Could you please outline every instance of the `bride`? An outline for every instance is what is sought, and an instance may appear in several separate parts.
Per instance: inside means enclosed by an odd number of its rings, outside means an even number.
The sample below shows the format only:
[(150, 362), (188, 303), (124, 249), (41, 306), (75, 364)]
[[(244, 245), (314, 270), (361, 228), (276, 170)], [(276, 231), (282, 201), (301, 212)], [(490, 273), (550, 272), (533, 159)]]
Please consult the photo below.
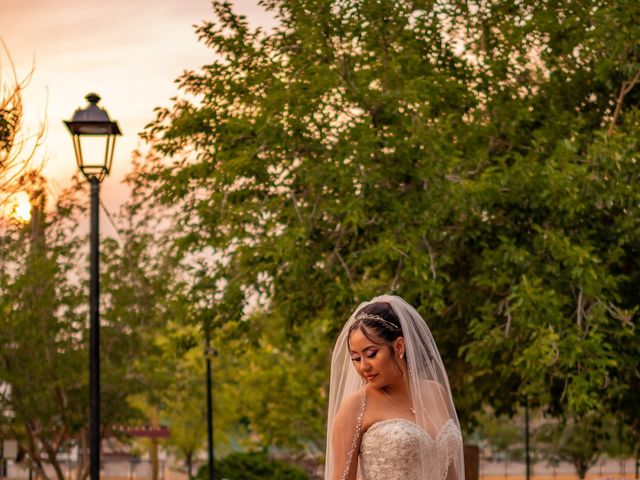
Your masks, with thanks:
[(445, 370), (432, 335), (418, 312), (400, 297), (383, 295), (361, 304), (348, 320), (337, 340), (332, 357), (325, 480), (464, 480), (462, 438)]

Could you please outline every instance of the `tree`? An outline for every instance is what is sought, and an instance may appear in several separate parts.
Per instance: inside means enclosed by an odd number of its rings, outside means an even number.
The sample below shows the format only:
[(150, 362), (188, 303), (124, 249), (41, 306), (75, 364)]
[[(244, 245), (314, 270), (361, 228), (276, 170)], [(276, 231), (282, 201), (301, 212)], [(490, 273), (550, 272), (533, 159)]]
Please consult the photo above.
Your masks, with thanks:
[[(590, 416), (582, 419), (580, 423), (572, 421), (560, 421), (548, 423), (541, 426), (536, 433), (536, 438), (543, 443), (543, 456), (552, 461), (567, 461), (573, 465), (579, 478), (584, 479), (589, 469), (596, 464), (600, 456), (606, 448), (609, 437), (608, 426), (604, 424), (602, 416)], [(603, 417), (612, 422), (612, 418)]]
[(32, 216), (29, 226), (16, 224), (3, 231), (0, 278), (0, 352), (0, 381), (7, 386), (0, 399), (3, 415), (1, 419), (4, 430), (17, 440), (43, 478), (48, 478), (44, 468), (45, 463), (52, 465), (59, 480), (65, 478), (57, 455), (64, 443), (81, 434), (85, 422), (84, 397), (85, 376), (83, 372), (84, 358), (81, 297), (78, 287), (68, 280), (74, 258), (78, 253), (78, 238), (69, 234), (76, 229), (71, 214), (76, 208), (71, 191), (61, 197), (58, 204), (56, 221), (52, 221), (45, 213), (45, 184), (42, 178), (35, 177), (30, 189), (32, 201)]
[(197, 455), (205, 446), (207, 431), (206, 416), (205, 359), (201, 332), (196, 327), (173, 321), (168, 323), (163, 335), (158, 337), (156, 341), (161, 345), (165, 362), (171, 371), (171, 380), (162, 394), (162, 420), (166, 422), (171, 433), (165, 444), (184, 460), (189, 480), (194, 479), (196, 472), (194, 468)]
[[(471, 213), (460, 232), (458, 249), (468, 266), (458, 288), (472, 294), (465, 310), (475, 340), (463, 348), (468, 360), (476, 366), (476, 378), (495, 382), (496, 376), (512, 385), (513, 396), (492, 395), (494, 402), (507, 410), (525, 395), (557, 415), (563, 412), (579, 424), (584, 416), (604, 407), (628, 418), (638, 412), (631, 408), (620, 407), (621, 398), (635, 397), (637, 379), (628, 362), (639, 357), (621, 345), (634, 344), (637, 336), (632, 324), (638, 305), (635, 252), (638, 235), (637, 141), (638, 123), (636, 73), (640, 70), (637, 47), (630, 38), (637, 34), (637, 26), (628, 16), (629, 11), (637, 12), (637, 5), (615, 2), (596, 3), (587, 1), (564, 6), (561, 2), (532, 6), (513, 30), (504, 27), (513, 17), (501, 15), (499, 4), (473, 18), (488, 28), (487, 60), (500, 86), (487, 104), (487, 112), (497, 120), (488, 124), (496, 148), (495, 165), (485, 170), (476, 182), (468, 182)], [(518, 54), (523, 57), (514, 63), (508, 59)]]
[[(0, 248), (0, 323), (0, 382), (7, 386), (0, 399), (1, 427), (17, 440), (41, 475), (48, 479), (44, 464), (52, 466), (59, 480), (65, 478), (57, 455), (69, 442), (79, 446), (80, 455), (76, 475), (79, 480), (89, 476), (88, 451), (88, 341), (86, 236), (79, 231), (78, 224), (84, 213), (79, 195), (84, 189), (78, 178), (71, 189), (60, 196), (53, 211), (45, 211), (45, 180), (36, 176), (32, 187), (32, 220), (27, 227), (14, 221), (2, 233)], [(119, 226), (119, 239), (103, 239), (101, 257), (101, 438), (120, 436), (118, 426), (144, 422), (145, 415), (133, 401), (136, 396), (149, 395), (162, 396), (162, 388), (172, 381), (172, 376), (160, 377), (156, 368), (160, 351), (155, 340), (171, 313), (180, 280), (176, 272), (176, 259), (165, 250), (163, 256), (156, 253), (162, 246), (147, 227), (156, 217), (142, 213), (135, 204), (126, 205)]]
[(271, 344), (282, 362), (278, 370), (267, 360), (229, 388), (243, 393), (260, 378), (277, 378), (283, 370), (297, 373), (269, 386), (273, 398), (296, 398), (296, 392), (309, 393), (311, 409), (275, 403), (268, 414), (250, 420), (264, 443), (282, 443), (268, 419), (307, 426), (301, 443), (322, 445), (322, 427), (312, 419), (324, 407), (330, 345), (354, 304), (381, 292), (398, 293), (418, 308), (432, 329), (448, 369), (462, 423), (469, 424), (486, 399), (500, 412), (513, 413), (525, 397), (553, 413), (580, 419), (605, 405), (627, 405), (621, 415), (631, 415), (634, 347), (616, 348), (637, 338), (632, 322), (637, 306), (638, 187), (637, 182), (638, 94), (637, 2), (455, 2), (273, 0), (262, 2), (280, 21), (273, 31), (252, 30), (227, 2), (214, 2), (215, 21), (199, 26), (197, 34), (217, 54), (212, 63), (179, 79), (184, 96), (168, 108), (160, 108), (144, 134), (157, 155), (140, 181), (154, 187), (159, 201), (180, 206), (174, 221), (184, 233), (176, 244), (185, 252), (209, 253), (209, 295), (199, 307), (215, 314), (218, 343), (240, 337), (259, 348)]
[(22, 93), (30, 80), (33, 70), (20, 82), (11, 57), (5, 44), (1, 42), (11, 73), (9, 78), (0, 78), (0, 207), (4, 207), (12, 194), (24, 189), (29, 177), (40, 172), (43, 164), (35, 161), (35, 156), (44, 134), (45, 128), (44, 123), (40, 125), (35, 133), (31, 134), (23, 127), (23, 112)]
[[(193, 270), (198, 266), (190, 263), (175, 245), (176, 227), (169, 221), (172, 209), (156, 205), (146, 187), (133, 181), (145, 172), (146, 164), (140, 160), (140, 154), (136, 152), (133, 159), (134, 167), (126, 181), (131, 188), (131, 196), (114, 219), (119, 234), (106, 242), (104, 284), (107, 308), (104, 314), (112, 344), (122, 353), (112, 356), (117, 362), (113, 371), (112, 386), (118, 402), (129, 401), (143, 413), (143, 419), (155, 426), (161, 424), (170, 428), (170, 437), (163, 443), (184, 459), (190, 479), (195, 475), (193, 469), (197, 453), (202, 449), (206, 436), (205, 411), (206, 407), (204, 335), (194, 316), (194, 304), (200, 300), (190, 295), (189, 289), (194, 280)], [(216, 425), (223, 415), (216, 413)]]
[[(449, 65), (463, 78), (467, 69), (448, 48), (440, 53), (439, 46), (423, 44), (439, 20), (422, 16), (414, 29), (408, 6), (389, 2), (363, 12), (373, 27), (362, 29), (366, 19), (353, 17), (341, 22), (341, 16), (318, 4), (305, 13), (305, 7), (282, 3), (282, 26), (271, 36), (249, 31), (245, 21), (234, 14), (228, 4), (215, 3), (219, 24), (207, 23), (198, 32), (224, 59), (182, 79), (184, 89), (206, 100), (201, 106), (180, 101), (173, 110), (162, 110), (148, 134), (162, 136), (154, 145), (159, 153), (177, 156), (175, 167), (159, 169), (146, 178), (163, 183), (159, 193), (167, 203), (182, 200), (179, 222), (185, 233), (180, 245), (187, 251), (212, 249), (215, 261), (208, 274), (216, 291), (215, 304), (208, 307), (216, 312), (216, 326), (232, 335), (248, 333), (257, 345), (270, 342), (250, 335), (263, 324), (276, 326), (272, 334), (283, 341), (279, 365), (290, 365), (295, 374), (264, 391), (280, 398), (298, 398), (296, 391), (305, 392), (313, 408), (300, 410), (279, 402), (272, 405), (270, 417), (287, 418), (295, 424), (314, 426), (307, 429), (318, 448), (323, 444), (321, 384), (325, 382), (328, 346), (356, 301), (386, 290), (400, 292), (424, 311), (440, 310), (440, 278), (429, 251), (440, 234), (433, 226), (452, 216), (456, 207), (447, 203), (447, 166), (430, 161), (435, 152), (455, 154), (456, 147), (444, 139), (459, 122), (474, 97), (442, 67)], [(260, 322), (243, 322), (254, 299), (261, 306), (252, 317)], [(272, 427), (260, 425), (266, 443), (275, 438)], [(453, 366), (456, 346), (444, 349)], [(263, 371), (266, 380), (274, 365), (268, 361)], [(427, 54), (438, 64), (416, 61)], [(181, 155), (194, 147), (198, 155), (188, 158)], [(429, 144), (435, 151), (426, 158), (422, 153)], [(444, 347), (454, 335), (439, 336)], [(427, 216), (428, 205), (440, 205)], [(314, 373), (312, 383), (302, 371)]]

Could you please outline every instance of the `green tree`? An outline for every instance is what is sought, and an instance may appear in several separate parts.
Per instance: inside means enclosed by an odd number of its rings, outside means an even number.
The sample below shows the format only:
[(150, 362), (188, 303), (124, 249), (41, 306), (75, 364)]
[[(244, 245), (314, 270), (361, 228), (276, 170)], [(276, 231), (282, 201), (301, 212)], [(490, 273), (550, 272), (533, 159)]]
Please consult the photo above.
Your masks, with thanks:
[[(274, 400), (268, 414), (249, 418), (262, 443), (322, 445), (322, 418), (331, 342), (355, 303), (383, 292), (398, 293), (416, 306), (430, 325), (446, 363), (463, 423), (468, 423), (486, 400), (499, 412), (513, 413), (527, 395), (531, 403), (579, 421), (590, 412), (618, 405), (620, 415), (634, 415), (633, 362), (638, 360), (633, 322), (637, 305), (639, 210), (637, 177), (639, 68), (637, 47), (639, 4), (630, 1), (462, 2), (271, 0), (262, 3), (280, 22), (272, 31), (252, 30), (227, 2), (214, 2), (215, 21), (202, 24), (196, 32), (217, 56), (199, 71), (186, 73), (178, 82), (185, 95), (168, 108), (160, 108), (144, 134), (154, 149), (149, 171), (138, 181), (154, 188), (158, 200), (178, 206), (174, 220), (183, 234), (176, 244), (186, 253), (208, 256), (208, 295), (195, 305), (215, 321), (217, 343), (238, 339), (236, 353), (255, 352), (243, 381), (227, 387), (242, 393), (256, 385)], [(298, 439), (278, 436), (286, 424), (305, 425)], [(310, 407), (292, 408), (286, 400), (307, 397)], [(269, 359), (269, 347), (277, 351), (278, 369)]]
[(63, 444), (73, 438), (82, 436), (85, 423), (85, 396), (86, 376), (84, 372), (85, 356), (82, 308), (83, 299), (79, 287), (68, 280), (79, 251), (78, 237), (68, 233), (75, 231), (75, 223), (70, 216), (76, 205), (71, 191), (61, 197), (57, 206), (57, 216), (54, 220), (45, 213), (45, 185), (42, 179), (36, 177), (35, 184), (31, 185), (32, 205), (31, 223), (27, 225), (11, 224), (2, 232), (0, 282), (0, 381), (4, 386), (0, 399), (2, 428), (11, 438), (15, 438), (27, 453), (29, 460), (43, 477), (47, 478), (44, 468), (45, 462), (53, 466), (58, 480), (65, 478), (57, 456)]
[(637, 147), (639, 127), (637, 105), (640, 65), (635, 37), (638, 26), (627, 14), (637, 15), (638, 5), (627, 2), (557, 2), (525, 6), (509, 13), (500, 2), (479, 10), (472, 21), (483, 25), (488, 33), (482, 38), (486, 52), (486, 111), (492, 120), (488, 123), (491, 164), (474, 181), (467, 181), (469, 213), (456, 242), (466, 275), (457, 276), (453, 290), (469, 292), (463, 314), (472, 320), (469, 327), (475, 339), (462, 349), (475, 368), (476, 383), (501, 381), (512, 386), (512, 395), (505, 397), (493, 389), (492, 402), (508, 411), (525, 395), (557, 414), (563, 412), (580, 424), (583, 416), (604, 407), (628, 418), (638, 413), (634, 406), (621, 407), (621, 399), (638, 398), (630, 362), (638, 360), (633, 323), (638, 304), (636, 284), (638, 223)]
[[(203, 299), (193, 295), (192, 284), (197, 281), (198, 262), (192, 257), (187, 258), (176, 246), (176, 226), (171, 223), (172, 208), (162, 207), (151, 201), (149, 190), (143, 185), (135, 184), (134, 179), (145, 173), (146, 166), (136, 152), (133, 159), (134, 167), (126, 182), (131, 188), (131, 195), (117, 216), (111, 216), (117, 228), (117, 236), (106, 241), (103, 282), (106, 308), (104, 315), (109, 344), (120, 354), (112, 356), (115, 363), (111, 379), (115, 403), (128, 402), (136, 406), (143, 416), (140, 421), (167, 426), (171, 432), (164, 444), (185, 461), (189, 478), (194, 476), (193, 468), (197, 453), (203, 448), (206, 435), (206, 404), (204, 334), (195, 316), (204, 314), (195, 305), (202, 305)], [(216, 427), (231, 416), (216, 404)]]
[[(0, 236), (0, 298), (1, 346), (0, 381), (2, 385), (0, 428), (19, 441), (29, 460), (46, 479), (45, 464), (52, 465), (59, 480), (65, 478), (57, 456), (61, 449), (72, 442), (81, 448), (76, 475), (79, 480), (88, 477), (88, 373), (87, 282), (86, 235), (82, 234), (78, 224), (87, 212), (79, 206), (86, 203), (83, 184), (78, 182), (58, 199), (54, 210), (45, 211), (45, 180), (34, 175), (36, 183), (28, 188), (32, 193), (32, 218), (30, 224), (9, 223)], [(137, 396), (163, 397), (162, 389), (174, 380), (171, 375), (160, 376), (158, 367), (161, 350), (155, 341), (175, 309), (175, 299), (180, 291), (176, 265), (180, 262), (158, 241), (159, 234), (153, 234), (157, 217), (141, 211), (139, 206), (128, 204), (119, 219), (118, 239), (102, 239), (101, 265), (101, 438), (121, 435), (113, 426), (144, 423), (147, 412), (141, 411), (134, 401)]]
[(161, 418), (167, 425), (170, 430), (170, 438), (164, 443), (184, 461), (189, 479), (195, 478), (194, 468), (197, 455), (205, 446), (207, 432), (206, 409), (205, 359), (202, 333), (197, 327), (174, 320), (168, 322), (162, 333), (155, 339), (162, 353), (163, 362), (169, 381), (166, 387), (161, 393)]
[(566, 461), (573, 465), (579, 478), (584, 479), (589, 469), (594, 466), (605, 449), (608, 437), (607, 429), (601, 416), (589, 416), (581, 419), (580, 423), (572, 421), (561, 421), (548, 423), (539, 428), (536, 434), (536, 438), (543, 443), (542, 450), (543, 457), (555, 462)]
[[(254, 419), (266, 444), (276, 438), (267, 420), (279, 417), (280, 432), (285, 430), (283, 420), (305, 426), (317, 447), (323, 445), (323, 384), (326, 380), (328, 346), (356, 301), (384, 291), (400, 292), (427, 314), (442, 310), (440, 274), (431, 249), (443, 236), (435, 227), (453, 216), (457, 205), (448, 202), (451, 182), (445, 178), (452, 166), (435, 158), (447, 154), (465, 162), (448, 138), (475, 99), (465, 86), (450, 76), (449, 65), (463, 79), (468, 71), (451, 50), (429, 40), (440, 22), (435, 16), (418, 17), (416, 25), (408, 5), (390, 2), (362, 10), (361, 14), (343, 19), (325, 5), (295, 5), (283, 2), (281, 27), (270, 36), (250, 31), (245, 20), (233, 14), (228, 4), (214, 4), (219, 23), (206, 23), (198, 33), (223, 59), (181, 79), (186, 91), (202, 97), (203, 103), (178, 102), (172, 110), (160, 110), (158, 121), (147, 130), (158, 153), (175, 156), (174, 167), (164, 168), (161, 162), (148, 178), (165, 186), (158, 192), (167, 203), (181, 201), (178, 222), (185, 233), (179, 244), (187, 251), (213, 251), (213, 262), (208, 274), (215, 289), (210, 298), (222, 342), (226, 334), (247, 335), (256, 346), (270, 342), (253, 335), (264, 324), (276, 327), (267, 333), (285, 342), (277, 347), (284, 377), (274, 385), (267, 382), (274, 365), (262, 354), (265, 393), (272, 396), (270, 415)], [(457, 340), (442, 321), (432, 323), (454, 372)], [(293, 409), (285, 400), (304, 396), (313, 408)], [(262, 306), (250, 322), (245, 321), (255, 303)], [(435, 63), (417, 61), (427, 55)], [(249, 389), (248, 383), (235, 388)]]

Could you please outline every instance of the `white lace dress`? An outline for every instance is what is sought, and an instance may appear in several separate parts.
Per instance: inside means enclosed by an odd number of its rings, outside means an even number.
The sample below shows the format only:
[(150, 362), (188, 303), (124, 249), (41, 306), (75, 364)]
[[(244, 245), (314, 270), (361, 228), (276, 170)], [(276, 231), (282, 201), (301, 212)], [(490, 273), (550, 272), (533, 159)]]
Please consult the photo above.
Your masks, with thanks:
[(462, 447), (462, 437), (459, 429), (453, 419), (448, 420), (441, 428), (435, 438), (413, 422), (403, 419), (390, 419), (374, 423), (362, 435), (359, 457), (360, 480), (445, 480), (449, 466)]

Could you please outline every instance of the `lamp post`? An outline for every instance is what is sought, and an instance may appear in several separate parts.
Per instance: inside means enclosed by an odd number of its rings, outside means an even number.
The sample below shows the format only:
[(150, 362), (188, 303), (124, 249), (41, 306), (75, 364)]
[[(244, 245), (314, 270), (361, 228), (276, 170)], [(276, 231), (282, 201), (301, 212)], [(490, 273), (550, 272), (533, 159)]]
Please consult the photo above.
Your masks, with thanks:
[(205, 347), (206, 363), (207, 415), (207, 427), (208, 449), (208, 480), (214, 480), (214, 444), (213, 421), (212, 377), (211, 360), (211, 356), (215, 354), (215, 350), (212, 350), (210, 344), (210, 331), (209, 318), (206, 325)]
[[(90, 256), (90, 324), (89, 357), (90, 409), (90, 480), (99, 480), (100, 462), (100, 380), (99, 347), (99, 200), (100, 182), (110, 173), (113, 157), (116, 136), (121, 134), (117, 122), (111, 121), (106, 111), (97, 106), (100, 97), (93, 92), (85, 97), (90, 105), (84, 109), (77, 109), (74, 114), (72, 120), (64, 122), (72, 136), (76, 160), (79, 168), (91, 185)], [(106, 141), (103, 158), (84, 158), (82, 145), (102, 139)]]

